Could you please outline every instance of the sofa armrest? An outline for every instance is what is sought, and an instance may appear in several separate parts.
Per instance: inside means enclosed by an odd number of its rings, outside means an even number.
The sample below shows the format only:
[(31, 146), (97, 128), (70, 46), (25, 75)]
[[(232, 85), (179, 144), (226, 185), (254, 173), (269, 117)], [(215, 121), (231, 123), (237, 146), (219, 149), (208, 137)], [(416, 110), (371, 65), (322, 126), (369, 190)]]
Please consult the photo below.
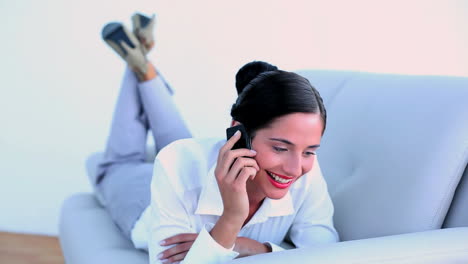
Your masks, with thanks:
[(61, 211), (59, 225), (59, 239), (66, 264), (100, 264), (104, 263), (121, 264), (148, 264), (148, 253), (135, 249), (131, 241), (124, 237), (113, 222), (106, 210), (102, 207), (91, 193), (80, 193), (67, 198), (64, 202)]
[(443, 263), (468, 263), (468, 227), (461, 227), (406, 234), (350, 241), (336, 243), (307, 248), (295, 249), (272, 253), (253, 256), (235, 260), (229, 263), (267, 263), (271, 264), (296, 263), (314, 263), (318, 264), (341, 263), (422, 263), (428, 264)]

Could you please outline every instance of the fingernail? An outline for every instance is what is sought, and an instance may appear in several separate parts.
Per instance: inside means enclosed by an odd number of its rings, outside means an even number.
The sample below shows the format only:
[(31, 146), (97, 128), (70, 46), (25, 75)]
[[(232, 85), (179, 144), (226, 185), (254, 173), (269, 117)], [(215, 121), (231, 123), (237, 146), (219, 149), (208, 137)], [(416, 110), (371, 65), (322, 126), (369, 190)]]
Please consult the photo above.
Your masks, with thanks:
[(256, 151), (252, 149), (251, 151), (250, 149), (251, 153), (256, 154), (258, 153)]
[(163, 240), (158, 244), (163, 245), (167, 244), (166, 243), (166, 242), (167, 241)]
[(240, 134), (240, 130), (237, 130), (234, 135), (239, 135)]
[(157, 255), (157, 258), (161, 260), (163, 255), (163, 253), (161, 253)]

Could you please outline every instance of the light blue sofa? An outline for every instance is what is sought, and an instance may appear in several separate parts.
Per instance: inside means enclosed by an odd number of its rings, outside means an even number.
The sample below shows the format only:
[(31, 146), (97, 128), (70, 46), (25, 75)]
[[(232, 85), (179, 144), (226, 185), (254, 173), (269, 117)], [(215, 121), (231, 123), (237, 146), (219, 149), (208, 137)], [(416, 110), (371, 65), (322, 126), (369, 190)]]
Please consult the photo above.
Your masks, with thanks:
[[(318, 156), (335, 208), (334, 222), (343, 242), (324, 246), (290, 250), (234, 260), (233, 263), (459, 263), (468, 263), (468, 78), (441, 76), (413, 76), (318, 70), (299, 71), (320, 91), (329, 113), (327, 128)], [(124, 239), (92, 193), (75, 194), (64, 202), (60, 219), (59, 237), (67, 264), (115, 263), (148, 263), (148, 253), (133, 249), (132, 244)], [(88, 174), (92, 171), (101, 154), (94, 154), (87, 163)]]

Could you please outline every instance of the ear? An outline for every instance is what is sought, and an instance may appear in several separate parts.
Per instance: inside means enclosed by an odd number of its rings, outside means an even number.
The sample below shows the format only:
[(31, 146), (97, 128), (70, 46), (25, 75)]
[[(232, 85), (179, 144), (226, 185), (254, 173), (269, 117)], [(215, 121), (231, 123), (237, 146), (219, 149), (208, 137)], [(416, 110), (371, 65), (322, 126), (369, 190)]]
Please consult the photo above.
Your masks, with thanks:
[(233, 127), (241, 124), (241, 123), (235, 120), (232, 120), (231, 123), (231, 127)]

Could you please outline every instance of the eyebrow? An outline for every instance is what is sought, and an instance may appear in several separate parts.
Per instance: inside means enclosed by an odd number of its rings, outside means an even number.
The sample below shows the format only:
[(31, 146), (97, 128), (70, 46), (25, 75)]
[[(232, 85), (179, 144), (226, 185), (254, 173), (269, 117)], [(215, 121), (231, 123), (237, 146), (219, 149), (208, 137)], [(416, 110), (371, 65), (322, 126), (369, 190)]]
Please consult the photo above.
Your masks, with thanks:
[[(293, 145), (296, 145), (291, 142), (285, 139), (279, 138), (269, 138), (270, 140), (285, 143), (285, 144), (295, 146)], [(316, 144), (318, 145), (311, 145), (306, 148), (316, 148), (320, 147), (320, 144)]]

